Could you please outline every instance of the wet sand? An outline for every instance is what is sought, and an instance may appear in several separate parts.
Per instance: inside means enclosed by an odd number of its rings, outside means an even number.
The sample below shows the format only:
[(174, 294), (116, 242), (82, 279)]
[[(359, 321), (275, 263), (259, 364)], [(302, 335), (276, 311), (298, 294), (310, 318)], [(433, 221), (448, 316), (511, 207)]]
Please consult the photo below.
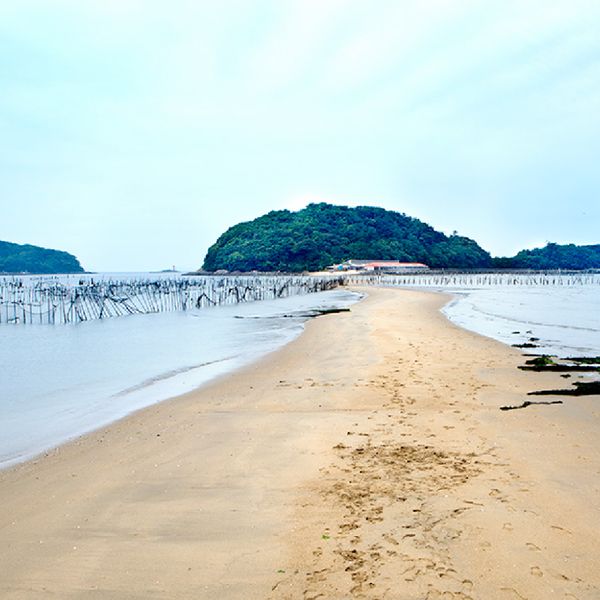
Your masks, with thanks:
[(347, 312), (311, 320), (301, 338), (253, 366), (185, 396), (157, 405), (18, 467), (0, 473), (0, 597), (10, 599), (62, 598), (257, 598), (484, 599), (596, 599), (600, 597), (600, 559), (596, 552), (600, 533), (600, 410), (597, 397), (564, 398), (564, 403), (503, 412), (499, 406), (522, 404), (528, 391), (566, 384), (557, 374), (519, 372), (520, 352), (453, 326), (438, 311), (445, 297), (413, 291), (368, 289), (370, 296)]

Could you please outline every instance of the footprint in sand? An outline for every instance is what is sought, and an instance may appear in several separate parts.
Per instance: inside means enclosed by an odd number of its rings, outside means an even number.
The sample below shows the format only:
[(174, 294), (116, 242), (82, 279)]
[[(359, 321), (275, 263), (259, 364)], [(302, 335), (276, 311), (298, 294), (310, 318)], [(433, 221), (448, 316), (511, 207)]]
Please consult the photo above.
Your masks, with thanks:
[(497, 488), (493, 488), (489, 493), (489, 496), (503, 503), (508, 503), (508, 500), (506, 496), (502, 491)]
[(384, 540), (391, 544), (396, 546), (399, 545), (399, 542), (391, 535), (387, 533), (386, 533), (382, 536)]
[(510, 597), (516, 600), (528, 600), (526, 596), (524, 596), (517, 591), (516, 589), (512, 588), (503, 587), (499, 589), (501, 590), (500, 591), (510, 594)]
[(572, 532), (565, 528), (559, 526), (553, 525), (552, 524), (551, 528), (557, 530), (562, 531), (569, 534), (572, 534)]
[(513, 529), (513, 528), (512, 524), (507, 522), (503, 524), (503, 529), (507, 531), (512, 531)]
[(530, 571), (531, 575), (538, 577), (542, 577), (543, 575), (543, 573), (541, 569), (537, 566), (534, 566), (530, 568)]
[(526, 545), (529, 550), (540, 552), (541, 550), (541, 548), (535, 544), (530, 542), (527, 542)]

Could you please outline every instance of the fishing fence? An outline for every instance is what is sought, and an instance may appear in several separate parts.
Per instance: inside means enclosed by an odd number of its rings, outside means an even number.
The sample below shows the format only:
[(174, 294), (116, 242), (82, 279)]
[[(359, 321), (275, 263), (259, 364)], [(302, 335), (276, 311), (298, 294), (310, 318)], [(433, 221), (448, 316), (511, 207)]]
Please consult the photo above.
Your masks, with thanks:
[(161, 278), (142, 280), (96, 280), (88, 278), (66, 283), (54, 278), (5, 278), (0, 281), (0, 323), (25, 324), (64, 324), (129, 315), (181, 311), (260, 300), (268, 300), (329, 290), (343, 284), (343, 277), (263, 275), (259, 276), (198, 276), (182, 278)]
[(596, 273), (575, 272), (571, 273), (540, 273), (455, 273), (387, 274), (358, 274), (345, 276), (346, 285), (365, 285), (449, 288), (473, 288), (499, 286), (563, 286), (600, 285), (600, 275)]
[(596, 273), (505, 273), (340, 274), (334, 276), (278, 275), (166, 277), (151, 279), (96, 279), (87, 277), (74, 281), (63, 281), (54, 277), (0, 278), (0, 324), (52, 324), (71, 323), (129, 315), (181, 311), (260, 300), (269, 300), (291, 296), (330, 290), (342, 285), (373, 286), (398, 286), (446, 289), (504, 286), (563, 286), (600, 285), (600, 275)]

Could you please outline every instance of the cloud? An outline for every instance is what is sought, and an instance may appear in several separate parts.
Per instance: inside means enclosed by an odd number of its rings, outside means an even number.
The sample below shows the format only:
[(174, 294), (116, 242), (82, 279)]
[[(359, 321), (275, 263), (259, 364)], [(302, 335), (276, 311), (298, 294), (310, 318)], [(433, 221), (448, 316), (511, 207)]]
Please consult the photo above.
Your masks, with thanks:
[[(146, 205), (145, 230), (159, 230), (166, 220), (160, 215), (168, 202), (210, 232), (282, 205), (296, 209), (311, 201), (385, 205), (433, 222), (438, 227), (483, 236), (482, 245), (495, 249), (515, 242), (498, 235), (498, 221), (516, 211), (529, 215), (529, 223), (510, 224), (516, 238), (552, 239), (552, 221), (531, 218), (542, 205), (571, 239), (593, 236), (590, 220), (576, 217), (595, 200), (598, 183), (596, 158), (600, 150), (600, 6), (596, 1), (436, 0), (403, 3), (396, 0), (228, 0), (224, 2), (137, 0), (24, 0), (0, 4), (0, 72), (1, 196), (12, 204), (3, 236), (55, 235), (49, 202), (59, 202), (61, 216), (70, 215), (87, 233), (73, 238), (73, 251), (88, 241), (101, 269), (102, 252), (118, 257), (92, 229), (99, 205), (105, 207), (105, 228), (110, 229), (110, 214), (123, 216), (118, 228), (135, 229), (135, 210)], [(151, 264), (163, 264), (158, 245), (147, 242), (141, 229), (135, 242)], [(175, 218), (164, 233), (165, 244), (177, 238)], [(136, 209), (124, 215), (119, 207), (124, 201)], [(64, 245), (59, 237), (43, 241), (56, 247)], [(32, 223), (37, 208), (45, 223)], [(495, 215), (491, 226), (483, 213)], [(184, 266), (185, 258), (168, 259)]]

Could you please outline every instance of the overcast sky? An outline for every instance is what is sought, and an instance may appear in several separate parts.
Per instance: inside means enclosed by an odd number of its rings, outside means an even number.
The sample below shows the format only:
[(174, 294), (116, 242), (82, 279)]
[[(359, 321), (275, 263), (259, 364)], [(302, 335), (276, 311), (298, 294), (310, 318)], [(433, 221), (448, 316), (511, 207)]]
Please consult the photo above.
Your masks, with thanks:
[(0, 239), (72, 251), (88, 270), (154, 270), (172, 266), (187, 270), (201, 265), (207, 247), (229, 226), (279, 208), (299, 209), (311, 201), (384, 206), (424, 220), (442, 231), (470, 236), (495, 255), (510, 255), (522, 248), (553, 242), (600, 243), (600, 1), (479, 0), (475, 1), (194, 0), (20, 0), (0, 3)]

